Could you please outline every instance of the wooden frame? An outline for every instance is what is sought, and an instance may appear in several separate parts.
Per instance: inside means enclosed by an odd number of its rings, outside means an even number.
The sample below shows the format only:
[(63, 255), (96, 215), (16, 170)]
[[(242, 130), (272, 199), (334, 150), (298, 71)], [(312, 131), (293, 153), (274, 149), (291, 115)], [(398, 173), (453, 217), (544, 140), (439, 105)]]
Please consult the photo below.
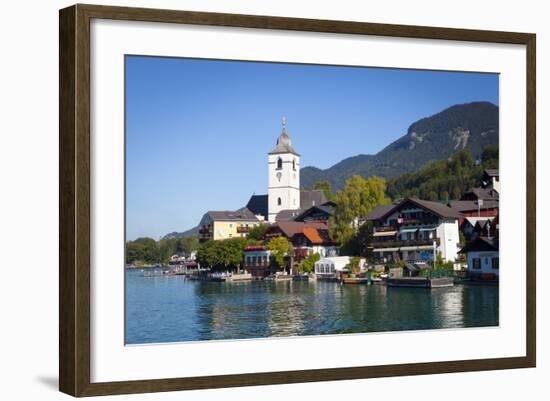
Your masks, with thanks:
[[(180, 11), (85, 5), (76, 5), (60, 10), (60, 101), (59, 105), (60, 141), (60, 191), (59, 214), (60, 218), (59, 345), (59, 387), (61, 391), (74, 396), (83, 396), (228, 387), (368, 378), (532, 367), (536, 364), (536, 172), (535, 156), (536, 140), (535, 122), (536, 118), (535, 60), (536, 38), (534, 34), (336, 21)], [(526, 46), (527, 86), (527, 187), (526, 246), (527, 254), (526, 345), (527, 355), (523, 357), (501, 358), (345, 368), (324, 369), (166, 379), (90, 383), (90, 100), (90, 22), (92, 18), (270, 29), (400, 37), (518, 44)]]

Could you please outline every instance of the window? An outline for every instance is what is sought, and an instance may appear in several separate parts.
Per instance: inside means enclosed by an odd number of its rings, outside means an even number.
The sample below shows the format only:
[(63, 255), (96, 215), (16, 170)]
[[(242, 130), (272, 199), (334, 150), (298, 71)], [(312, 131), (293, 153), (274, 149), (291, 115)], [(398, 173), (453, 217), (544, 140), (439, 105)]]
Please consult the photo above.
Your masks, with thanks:
[(277, 163), (277, 168), (278, 170), (282, 169), (283, 165), (283, 162), (281, 158), (278, 158)]
[(493, 257), (492, 260), (492, 269), (499, 269), (499, 258), (497, 257)]
[(473, 258), (472, 262), (473, 266), (473, 269), (481, 269), (481, 259), (479, 258)]
[(277, 199), (277, 205), (280, 206), (282, 205), (282, 201), (280, 197)]
[(292, 163), (293, 167), (294, 172), (296, 169), (296, 161), (294, 158)]

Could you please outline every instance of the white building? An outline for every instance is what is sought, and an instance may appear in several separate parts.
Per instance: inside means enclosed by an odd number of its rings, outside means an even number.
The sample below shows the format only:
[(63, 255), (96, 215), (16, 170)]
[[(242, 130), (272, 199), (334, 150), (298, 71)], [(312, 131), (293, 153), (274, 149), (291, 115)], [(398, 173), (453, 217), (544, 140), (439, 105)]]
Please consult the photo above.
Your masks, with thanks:
[(366, 220), (373, 222), (373, 239), (371, 243), (374, 257), (382, 261), (401, 260), (412, 262), (429, 261), (433, 260), (434, 256), (440, 253), (445, 261), (455, 261), (457, 257), (459, 240), (458, 213), (453, 209), (440, 203), (411, 198), (407, 198), (397, 204), (385, 205), (375, 208), (366, 216)]
[(293, 149), (290, 138), (286, 131), (286, 123), (283, 118), (283, 123), (282, 132), (277, 140), (276, 146), (272, 151), (268, 153), (268, 220), (275, 223), (277, 214), (283, 210), (299, 210), (301, 206), (300, 203), (300, 155)]
[(477, 237), (466, 246), (460, 253), (467, 254), (468, 274), (470, 278), (476, 278), (485, 276), (487, 278), (491, 278), (492, 275), (497, 280), (499, 276), (499, 242), (497, 238)]
[(338, 256), (334, 257), (329, 257), (321, 258), (314, 266), (314, 271), (316, 275), (323, 276), (333, 276), (335, 273), (344, 271), (347, 265), (349, 265), (350, 260), (350, 256)]

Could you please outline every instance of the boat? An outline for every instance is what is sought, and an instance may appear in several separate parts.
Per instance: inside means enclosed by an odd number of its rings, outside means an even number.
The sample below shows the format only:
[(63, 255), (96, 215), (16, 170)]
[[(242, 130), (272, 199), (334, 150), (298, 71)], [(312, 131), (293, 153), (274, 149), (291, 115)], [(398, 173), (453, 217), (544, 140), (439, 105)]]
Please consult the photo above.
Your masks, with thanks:
[(370, 280), (366, 277), (346, 277), (342, 279), (342, 283), (345, 284), (356, 284), (354, 285), (361, 284), (368, 284)]

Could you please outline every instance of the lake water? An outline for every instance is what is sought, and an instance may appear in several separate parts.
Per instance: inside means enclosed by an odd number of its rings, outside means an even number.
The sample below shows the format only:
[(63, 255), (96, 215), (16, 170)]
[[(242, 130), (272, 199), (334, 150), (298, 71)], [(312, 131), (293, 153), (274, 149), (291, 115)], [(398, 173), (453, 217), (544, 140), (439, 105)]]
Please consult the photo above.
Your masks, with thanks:
[(136, 344), (220, 339), (238, 339), (280, 336), (310, 335), (452, 328), (498, 326), (499, 286), (470, 285), (457, 285), (451, 288), (432, 289), (404, 288), (388, 288), (384, 285), (360, 286), (323, 282), (291, 281), (253, 281), (237, 283), (200, 282), (187, 280), (184, 276), (166, 276), (144, 277), (141, 271), (127, 269), (126, 274), (126, 344)]

